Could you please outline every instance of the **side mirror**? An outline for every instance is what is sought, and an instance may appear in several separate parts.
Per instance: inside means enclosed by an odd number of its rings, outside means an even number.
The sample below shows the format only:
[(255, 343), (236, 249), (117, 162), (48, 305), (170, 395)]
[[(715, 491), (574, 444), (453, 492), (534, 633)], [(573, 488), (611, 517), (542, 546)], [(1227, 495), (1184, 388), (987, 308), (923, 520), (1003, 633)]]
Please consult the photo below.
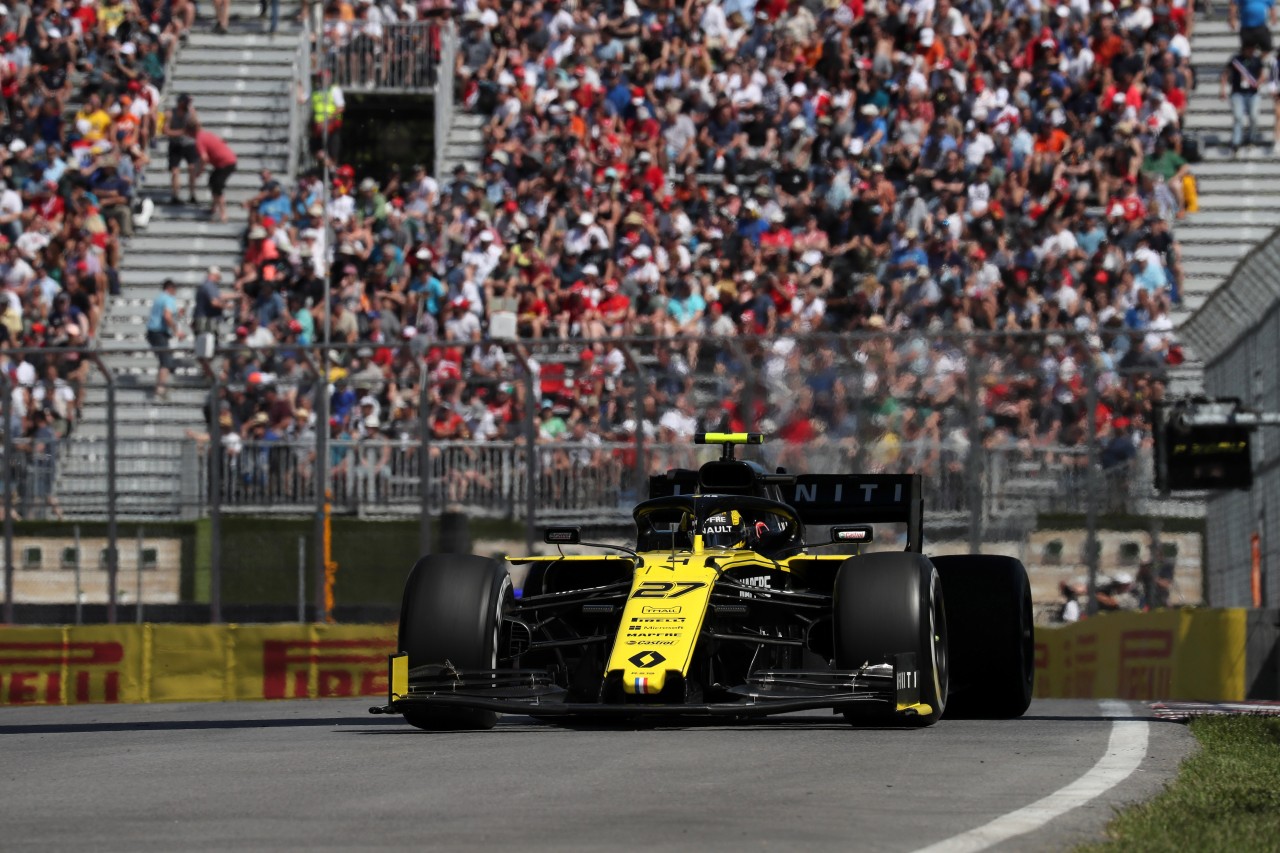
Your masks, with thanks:
[(565, 545), (576, 545), (580, 543), (580, 529), (577, 527), (548, 527), (544, 533), (544, 543), (560, 546)]
[(874, 541), (872, 525), (841, 525), (831, 527), (831, 535), (833, 544), (853, 544), (860, 545), (870, 543)]

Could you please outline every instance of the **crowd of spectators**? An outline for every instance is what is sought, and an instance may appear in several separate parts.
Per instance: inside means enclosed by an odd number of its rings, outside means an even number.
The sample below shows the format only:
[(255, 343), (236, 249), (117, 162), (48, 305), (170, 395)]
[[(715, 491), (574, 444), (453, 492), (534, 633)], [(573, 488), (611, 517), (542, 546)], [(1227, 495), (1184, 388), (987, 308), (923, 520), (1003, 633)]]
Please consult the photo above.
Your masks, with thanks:
[[(462, 108), (485, 116), (483, 159), (436, 180), (424, 165), (359, 175), (334, 151), (327, 211), (318, 168), (287, 189), (267, 173), (250, 209), (247, 253), (227, 292), (240, 344), (314, 344), (328, 312), (335, 341), (354, 349), (335, 353), (334, 435), (387, 429), (388, 419), (415, 422), (419, 378), (431, 379), (431, 429), (436, 438), (518, 438), (523, 405), (536, 405), (541, 439), (631, 441), (639, 427), (661, 442), (719, 423), (771, 427), (796, 447), (849, 440), (862, 461), (885, 470), (927, 463), (903, 458), (908, 448), (1021, 447), (1081, 447), (1093, 422), (1117, 460), (1149, 438), (1150, 403), (1162, 395), (1164, 370), (1182, 361), (1169, 312), (1180, 302), (1181, 264), (1172, 228), (1196, 203), (1180, 126), (1194, 78), (1188, 34), (1191, 9), (1181, 0), (1034, 3), (981, 0), (693, 0), (680, 4), (640, 4), (632, 0), (540, 0), (508, 6), (493, 0), (465, 0), (455, 11), (460, 34), (455, 84)], [(249, 351), (232, 379), (306, 370)], [(633, 347), (647, 365), (646, 389), (616, 341), (631, 336), (671, 337)], [(533, 401), (519, 397), (521, 362), (529, 354), (539, 375)], [(363, 2), (349, 17), (338, 3), (325, 11), (355, 29), (379, 7)], [(973, 437), (963, 401), (973, 397), (986, 413)], [(523, 356), (493, 341), (525, 342)], [(1086, 406), (1089, 381), (1099, 395), (1092, 412)], [(834, 334), (821, 346), (798, 336)], [(323, 301), (325, 271), (334, 297)]]

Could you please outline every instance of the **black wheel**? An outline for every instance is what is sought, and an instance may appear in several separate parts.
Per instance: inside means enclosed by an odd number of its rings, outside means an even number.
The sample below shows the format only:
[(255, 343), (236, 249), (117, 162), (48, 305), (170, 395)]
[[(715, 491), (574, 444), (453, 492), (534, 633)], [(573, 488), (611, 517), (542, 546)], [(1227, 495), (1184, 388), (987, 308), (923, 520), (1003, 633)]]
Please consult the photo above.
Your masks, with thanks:
[[(842, 564), (836, 578), (834, 593), (834, 636), (836, 669), (853, 670), (866, 664), (891, 663), (897, 653), (915, 653), (919, 672), (921, 702), (932, 707), (933, 713), (909, 717), (894, 715), (892, 720), (911, 725), (930, 726), (940, 718), (945, 707), (949, 684), (948, 629), (940, 580), (929, 559), (916, 553), (884, 552), (851, 558)], [(846, 716), (854, 723), (866, 718), (849, 712)]]
[(969, 555), (932, 558), (942, 580), (951, 642), (952, 694), (947, 709), (948, 716), (976, 718), (1011, 718), (1023, 715), (1031, 702), (1034, 679), (1034, 632), (1030, 586), (1025, 568), (1019, 560), (1005, 556)]
[[(511, 579), (505, 568), (492, 559), (473, 555), (429, 555), (420, 559), (410, 572), (403, 594), (398, 636), (398, 649), (408, 654), (410, 669), (448, 661), (461, 671), (495, 669), (502, 609), (512, 597)], [(427, 730), (490, 729), (496, 724), (497, 712), (469, 709), (423, 709), (407, 710), (404, 715), (409, 724)]]

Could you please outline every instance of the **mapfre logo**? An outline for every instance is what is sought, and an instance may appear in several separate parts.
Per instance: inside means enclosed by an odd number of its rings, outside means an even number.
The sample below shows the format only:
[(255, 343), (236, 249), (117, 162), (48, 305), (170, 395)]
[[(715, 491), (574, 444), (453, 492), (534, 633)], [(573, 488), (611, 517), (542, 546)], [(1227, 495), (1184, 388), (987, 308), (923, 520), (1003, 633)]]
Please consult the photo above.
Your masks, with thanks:
[(0, 704), (61, 704), (65, 678), (66, 699), (67, 703), (120, 702), (120, 665), (124, 657), (124, 646), (118, 642), (73, 642), (69, 643), (15, 642), (0, 642)]
[(263, 694), (266, 699), (304, 698), (312, 695), (309, 688), (314, 673), (317, 697), (384, 696), (387, 692), (387, 655), (396, 650), (393, 640), (369, 640), (265, 641), (263, 656)]

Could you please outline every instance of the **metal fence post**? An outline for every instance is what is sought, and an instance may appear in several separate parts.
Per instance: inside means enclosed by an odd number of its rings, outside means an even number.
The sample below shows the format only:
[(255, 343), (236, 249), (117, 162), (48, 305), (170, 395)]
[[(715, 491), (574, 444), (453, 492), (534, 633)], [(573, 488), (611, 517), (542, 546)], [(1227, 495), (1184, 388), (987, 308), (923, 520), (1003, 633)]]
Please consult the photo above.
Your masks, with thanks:
[(306, 537), (301, 535), (298, 539), (297, 604), (297, 621), (303, 624), (306, 620), (305, 578), (306, 574)]
[[(325, 349), (321, 351), (320, 366), (316, 390), (315, 410), (316, 418), (316, 468), (315, 473), (316, 503), (314, 515), (313, 547), (314, 611), (318, 620), (325, 611), (325, 599), (326, 557), (324, 545), (326, 530), (329, 433), (328, 354), (326, 333)], [(325, 310), (327, 331), (330, 308), (326, 299)]]
[(526, 363), (525, 375), (526, 387), (526, 402), (524, 414), (524, 427), (527, 453), (526, 460), (526, 553), (532, 554), (535, 541), (534, 529), (536, 509), (536, 495), (539, 469), (537, 455), (535, 412), (535, 376)]
[(636, 449), (636, 458), (635, 483), (637, 497), (646, 496), (649, 470), (647, 447), (644, 426), (644, 403), (647, 395), (648, 379), (648, 372), (638, 361), (631, 347), (620, 343), (621, 350), (636, 380), (634, 396), (635, 412), (635, 428), (634, 437)]
[(222, 622), (221, 597), (222, 569), (222, 478), (224, 461), (220, 427), (220, 405), (221, 381), (216, 368), (211, 359), (207, 366), (212, 382), (208, 406), (210, 426), (209, 431), (210, 486), (211, 496), (210, 514), (211, 564), (210, 593), (210, 619), (214, 625)]
[(82, 558), (80, 524), (75, 524), (73, 528), (75, 555), (74, 577), (75, 589), (75, 623), (78, 627), (83, 621), (83, 606), (82, 575)]
[(3, 377), (2, 387), (4, 395), (3, 406), (4, 430), (4, 470), (3, 474), (4, 500), (4, 566), (5, 584), (4, 621), (8, 624), (14, 624), (14, 589), (13, 541), (14, 537), (13, 522), (13, 490), (12, 475), (14, 447), (12, 437), (12, 388), (7, 373)]
[(139, 524), (136, 530), (136, 558), (135, 581), (135, 624), (143, 624), (143, 581), (142, 577), (143, 557), (143, 526)]
[(969, 432), (968, 453), (966, 461), (966, 476), (969, 494), (969, 528), (968, 545), (970, 554), (980, 554), (982, 544), (985, 490), (982, 478), (985, 467), (981, 455), (984, 451), (981, 435), (981, 411), (978, 398), (980, 379), (975, 350), (971, 346), (967, 360), (967, 391), (966, 400), (969, 411)]
[(117, 620), (118, 545), (117, 510), (117, 409), (115, 377), (100, 361), (98, 367), (103, 372), (107, 382), (107, 476), (108, 546), (107, 550), (108, 570), (108, 588), (107, 619), (109, 624), (115, 624)]
[(1085, 544), (1088, 575), (1086, 612), (1090, 615), (1097, 614), (1097, 586), (1099, 563), (1097, 531), (1097, 506), (1100, 488), (1096, 414), (1098, 403), (1096, 365), (1091, 349), (1084, 363), (1084, 377), (1086, 384), (1086, 443), (1087, 456), (1086, 537)]
[(419, 442), (420, 494), (419, 555), (426, 555), (432, 551), (431, 540), (430, 496), (431, 482), (430, 439), (430, 420), (428, 411), (430, 399), (429, 375), (425, 359), (420, 360), (419, 419)]

